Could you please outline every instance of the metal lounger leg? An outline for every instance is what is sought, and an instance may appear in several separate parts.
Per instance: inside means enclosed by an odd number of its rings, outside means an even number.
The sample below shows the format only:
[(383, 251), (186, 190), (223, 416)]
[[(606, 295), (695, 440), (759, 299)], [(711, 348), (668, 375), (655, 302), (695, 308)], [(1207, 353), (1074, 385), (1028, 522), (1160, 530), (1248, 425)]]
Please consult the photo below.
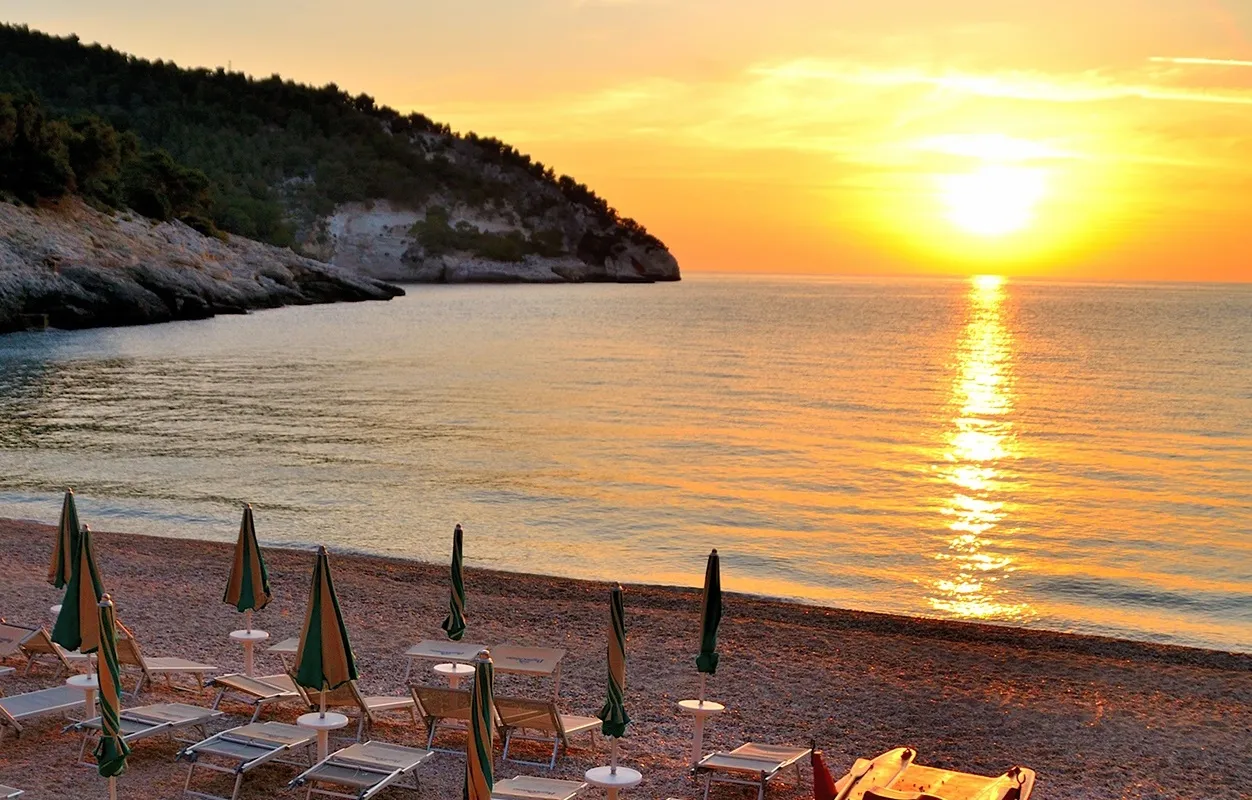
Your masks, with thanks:
[(236, 776), (233, 792), (229, 800), (237, 800), (240, 792), (245, 773), (241, 771)]
[(560, 740), (559, 736), (554, 738), (552, 756), (548, 768), (549, 770), (554, 769), (559, 752)]
[(708, 800), (709, 794), (710, 793), (711, 775), (710, 773), (705, 773), (705, 783), (703, 796), (703, 800)]

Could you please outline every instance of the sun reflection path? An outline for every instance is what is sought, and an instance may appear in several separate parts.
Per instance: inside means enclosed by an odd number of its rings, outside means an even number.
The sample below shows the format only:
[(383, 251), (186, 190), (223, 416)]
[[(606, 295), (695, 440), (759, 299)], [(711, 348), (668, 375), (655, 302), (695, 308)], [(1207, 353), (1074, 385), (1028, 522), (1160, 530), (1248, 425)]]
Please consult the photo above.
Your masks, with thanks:
[(967, 619), (1021, 620), (1033, 614), (1028, 604), (1010, 602), (1001, 580), (1016, 569), (1013, 558), (997, 550), (995, 537), (1002, 539), (1007, 533), (1001, 526), (1006, 513), (1004, 494), (1004, 464), (1017, 456), (1016, 436), (1009, 417), (1013, 409), (1013, 337), (1004, 322), (1004, 282), (997, 276), (978, 276), (972, 279), (968, 299), (968, 318), (957, 349), (957, 374), (953, 385), (952, 406), (956, 410), (939, 470), (946, 486), (940, 509), (946, 524), (947, 547), (934, 556), (944, 567), (943, 576), (931, 581), (929, 602), (933, 610)]

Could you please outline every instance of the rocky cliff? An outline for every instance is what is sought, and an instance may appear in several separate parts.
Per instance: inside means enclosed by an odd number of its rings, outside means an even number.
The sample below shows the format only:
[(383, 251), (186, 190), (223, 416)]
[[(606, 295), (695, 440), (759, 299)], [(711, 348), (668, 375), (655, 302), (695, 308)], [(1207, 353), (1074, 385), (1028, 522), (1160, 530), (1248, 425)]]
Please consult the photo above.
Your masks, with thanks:
[(71, 199), (55, 206), (37, 209), (0, 202), (0, 333), (44, 325), (68, 329), (207, 318), (222, 313), (244, 313), (250, 309), (341, 301), (385, 300), (404, 293), (399, 288), (269, 245), (234, 236), (208, 237), (179, 222), (157, 223), (130, 213), (103, 214)]
[[(491, 282), (556, 283), (565, 282), (646, 282), (679, 280), (679, 266), (668, 250), (646, 239), (632, 240), (622, 237), (606, 243), (600, 253), (585, 244), (582, 251), (564, 242), (595, 238), (596, 222), (578, 214), (576, 208), (556, 206), (538, 219), (527, 219), (506, 205), (488, 209), (451, 205), (451, 198), (437, 197), (419, 210), (396, 207), (386, 201), (344, 204), (318, 223), (317, 229), (303, 244), (304, 250), (339, 267), (366, 276), (389, 281), (450, 283)], [(533, 240), (538, 230), (558, 231), (551, 237), (562, 244), (545, 254), (530, 252), (508, 252), (509, 243)], [(435, 213), (445, 215), (437, 222), (458, 235), (430, 244)], [(506, 254), (491, 258), (493, 245)]]

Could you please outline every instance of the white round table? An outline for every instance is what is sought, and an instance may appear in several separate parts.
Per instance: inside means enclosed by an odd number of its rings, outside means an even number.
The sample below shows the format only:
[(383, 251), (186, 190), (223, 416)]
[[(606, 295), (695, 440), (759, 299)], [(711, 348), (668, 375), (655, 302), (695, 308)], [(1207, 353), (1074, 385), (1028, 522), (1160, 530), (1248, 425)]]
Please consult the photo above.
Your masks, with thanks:
[(254, 646), (259, 642), (269, 639), (269, 634), (265, 631), (257, 629), (252, 630), (237, 630), (230, 633), (229, 638), (242, 644), (244, 651), (244, 668), (246, 676), (253, 677), (254, 659)]
[(319, 712), (311, 712), (300, 716), (297, 720), (297, 725), (302, 728), (316, 731), (317, 735), (318, 761), (326, 759), (329, 753), (329, 731), (341, 729), (348, 725), (348, 717), (342, 714), (327, 711), (324, 715)]
[(84, 705), (85, 713), (84, 720), (96, 717), (95, 708), (95, 695), (98, 688), (98, 679), (96, 673), (78, 674), (68, 677), (66, 684), (84, 692)]
[(584, 777), (587, 782), (606, 790), (608, 800), (616, 800), (621, 789), (629, 788), (638, 785), (642, 780), (642, 775), (639, 771), (619, 765), (614, 773), (612, 766), (604, 766), (591, 769), (586, 772)]
[(703, 757), (703, 733), (705, 718), (722, 713), (725, 709), (724, 705), (708, 700), (701, 701), (692, 699), (679, 701), (678, 705), (681, 711), (692, 714), (694, 718), (694, 730), (691, 763), (694, 767)]
[(51, 615), (54, 619), (58, 618), (60, 613), (62, 609), (62, 604), (57, 604), (52, 606), (51, 606), (49, 610)]
[(459, 688), (461, 680), (474, 674), (474, 666), (462, 663), (440, 663), (433, 666), (433, 671), (446, 677), (450, 688), (455, 689)]

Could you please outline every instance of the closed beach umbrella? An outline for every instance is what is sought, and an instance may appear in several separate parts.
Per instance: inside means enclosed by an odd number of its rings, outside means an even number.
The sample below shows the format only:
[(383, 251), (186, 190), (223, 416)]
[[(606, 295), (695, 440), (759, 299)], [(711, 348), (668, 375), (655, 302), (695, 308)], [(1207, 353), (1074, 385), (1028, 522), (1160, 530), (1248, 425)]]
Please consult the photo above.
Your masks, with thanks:
[(94, 557), (89, 527), (83, 526), (78, 541), (72, 570), (60, 611), (54, 626), (51, 639), (68, 650), (78, 650), (83, 653), (95, 652), (99, 645), (99, 618), (98, 605), (104, 593), (103, 586)]
[(306, 616), (296, 656), (297, 669), (295, 679), (302, 686), (322, 693), (321, 712), (325, 713), (325, 692), (357, 678), (358, 674), (332, 580), (326, 548), (320, 545), (313, 574)]
[(72, 572), (72, 566), (80, 530), (80, 525), (77, 513), (72, 489), (67, 489), (65, 495), (55, 543), (47, 578), (48, 582), (58, 589), (63, 588), (68, 581)]
[(98, 604), (98, 621), (100, 636), (97, 662), (98, 694), (101, 722), (100, 739), (94, 752), (100, 776), (110, 780), (110, 798), (116, 797), (115, 778), (124, 773), (130, 749), (124, 740), (120, 724), (120, 666), (117, 652), (116, 623), (113, 603), (107, 593)]
[(598, 716), (602, 723), (602, 734), (612, 738), (611, 769), (616, 772), (617, 740), (624, 735), (630, 720), (625, 708), (624, 697), (626, 682), (625, 633), (623, 593), (622, 589), (619, 585), (610, 592), (610, 622), (607, 652), (607, 694), (606, 701)]
[(722, 616), (722, 597), (720, 579), (720, 562), (717, 550), (713, 549), (708, 557), (702, 601), (701, 632), (700, 651), (696, 660), (697, 668), (701, 675), (701, 683), (699, 700), (703, 703), (706, 675), (714, 675), (720, 658), (716, 650), (717, 644), (718, 630)]
[(475, 676), (471, 692), (470, 736), (467, 740), (466, 769), (462, 800), (490, 800), (494, 786), (493, 769), (493, 719), (493, 692), (494, 670), (489, 651), (483, 650), (475, 661)]
[(251, 504), (245, 506), (234, 554), (234, 559), (223, 598), (223, 602), (234, 606), (237, 610), (246, 614), (247, 628), (251, 630), (251, 611), (263, 609), (270, 601), (272, 597), (265, 564), (257, 540)]
[(464, 616), (465, 606), (465, 592), (463, 574), (463, 535), (461, 524), (456, 524), (454, 531), (451, 570), (451, 581), (449, 605), (449, 614), (441, 625), (450, 640), (459, 641), (462, 637), (466, 629)]

